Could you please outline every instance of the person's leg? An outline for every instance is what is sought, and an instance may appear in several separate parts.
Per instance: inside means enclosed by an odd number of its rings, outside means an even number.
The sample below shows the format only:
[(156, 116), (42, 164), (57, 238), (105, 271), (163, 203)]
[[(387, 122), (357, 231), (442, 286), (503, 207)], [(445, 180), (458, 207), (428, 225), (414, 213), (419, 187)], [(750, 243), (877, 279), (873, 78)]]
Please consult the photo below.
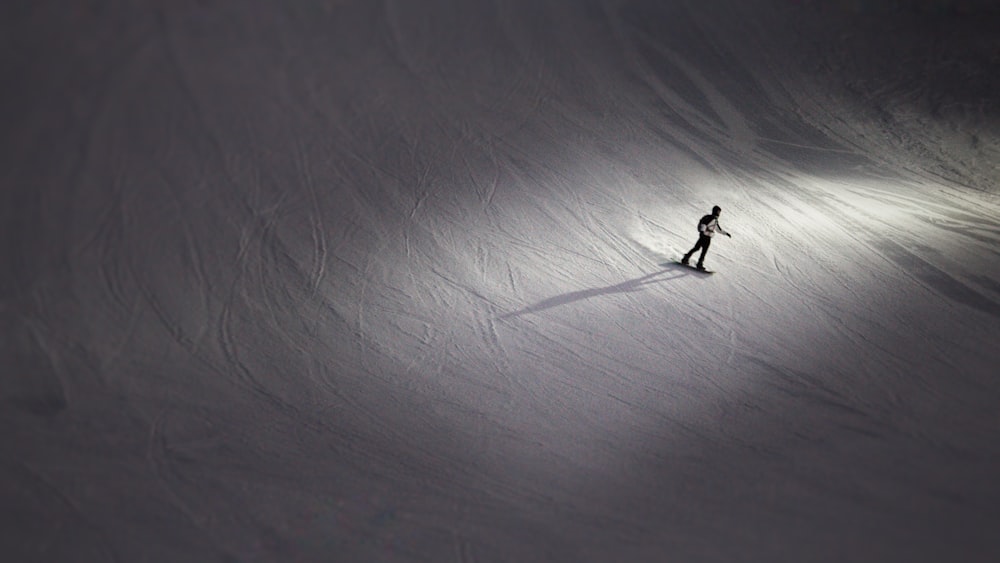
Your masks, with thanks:
[(711, 238), (707, 236), (700, 236), (698, 246), (702, 247), (701, 248), (701, 253), (698, 260), (697, 267), (702, 268), (704, 267), (704, 260), (707, 252), (709, 248), (711, 242)]
[(682, 264), (688, 264), (690, 257), (701, 247), (702, 243), (703, 236), (699, 235), (699, 238), (694, 247), (682, 257)]

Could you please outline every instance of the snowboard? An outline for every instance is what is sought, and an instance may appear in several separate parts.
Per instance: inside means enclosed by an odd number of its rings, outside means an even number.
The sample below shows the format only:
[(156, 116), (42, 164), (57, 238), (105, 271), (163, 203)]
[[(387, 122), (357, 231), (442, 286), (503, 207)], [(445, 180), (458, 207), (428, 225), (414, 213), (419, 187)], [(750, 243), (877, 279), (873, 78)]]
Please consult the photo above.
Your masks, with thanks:
[(705, 269), (698, 269), (695, 265), (682, 263), (679, 259), (675, 263), (689, 269), (702, 274), (710, 275), (715, 273), (714, 271)]

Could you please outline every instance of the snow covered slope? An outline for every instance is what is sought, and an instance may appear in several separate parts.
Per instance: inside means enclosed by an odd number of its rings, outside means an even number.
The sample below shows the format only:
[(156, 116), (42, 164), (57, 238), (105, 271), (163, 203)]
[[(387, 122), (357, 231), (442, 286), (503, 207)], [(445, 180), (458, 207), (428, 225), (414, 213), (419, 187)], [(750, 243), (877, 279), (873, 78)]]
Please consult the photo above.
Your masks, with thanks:
[[(11, 561), (995, 561), (1000, 554), (1000, 199), (996, 184), (1000, 151), (997, 20), (978, 2), (855, 3), (614, 0), (306, 2), (181, 0), (172, 2), (14, 3), (3, 7), (3, 115), (0, 343), (0, 551)], [(671, 263), (696, 242), (695, 223), (715, 204), (732, 239), (717, 237), (708, 255), (708, 278)]]

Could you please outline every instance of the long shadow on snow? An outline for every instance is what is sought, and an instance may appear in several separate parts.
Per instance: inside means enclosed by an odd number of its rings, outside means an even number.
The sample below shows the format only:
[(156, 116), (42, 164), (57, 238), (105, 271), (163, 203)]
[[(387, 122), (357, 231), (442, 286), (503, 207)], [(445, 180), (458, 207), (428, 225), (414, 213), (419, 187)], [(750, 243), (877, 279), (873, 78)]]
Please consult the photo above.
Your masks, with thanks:
[[(533, 313), (587, 299), (607, 295), (640, 291), (644, 285), (671, 280), (686, 276), (697, 275), (684, 266), (668, 262), (660, 265), (665, 269), (617, 284), (598, 288), (587, 289), (563, 294), (548, 298), (528, 307), (497, 317), (501, 319), (511, 318)], [(672, 272), (676, 274), (668, 278), (660, 278), (660, 276)]]

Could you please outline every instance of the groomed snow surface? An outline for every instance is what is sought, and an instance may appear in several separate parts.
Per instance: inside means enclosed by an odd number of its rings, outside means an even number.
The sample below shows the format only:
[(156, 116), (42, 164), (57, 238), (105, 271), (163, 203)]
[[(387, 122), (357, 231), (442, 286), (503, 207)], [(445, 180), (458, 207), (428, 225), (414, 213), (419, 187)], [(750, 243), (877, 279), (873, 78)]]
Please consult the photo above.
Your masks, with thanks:
[[(1000, 101), (997, 18), (984, 2), (884, 2), (584, 0), (353, 1), (178, 0), (169, 2), (12, 2), (3, 6), (2, 269), (0, 276), (0, 550), (5, 561), (384, 561), (473, 562), (1000, 561)], [(708, 277), (671, 263), (696, 242), (695, 223), (716, 204), (731, 238), (716, 237), (705, 263), (718, 272)]]

